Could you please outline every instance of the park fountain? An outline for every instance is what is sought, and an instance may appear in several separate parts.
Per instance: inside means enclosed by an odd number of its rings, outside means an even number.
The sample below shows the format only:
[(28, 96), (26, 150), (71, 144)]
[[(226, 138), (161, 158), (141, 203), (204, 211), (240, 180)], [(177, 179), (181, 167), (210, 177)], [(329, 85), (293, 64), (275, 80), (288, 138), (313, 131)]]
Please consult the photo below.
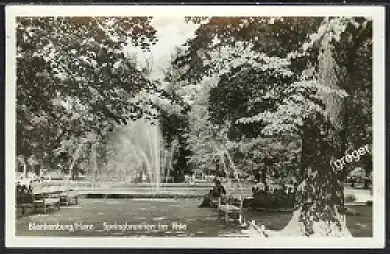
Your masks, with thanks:
[(110, 145), (113, 152), (108, 158), (108, 164), (111, 168), (124, 169), (127, 175), (136, 173), (139, 177), (138, 181), (149, 183), (150, 191), (156, 193), (160, 193), (161, 173), (160, 156), (161, 148), (161, 135), (158, 123), (153, 123), (145, 119), (138, 119), (138, 120), (130, 122), (125, 126), (121, 128), (115, 136)]

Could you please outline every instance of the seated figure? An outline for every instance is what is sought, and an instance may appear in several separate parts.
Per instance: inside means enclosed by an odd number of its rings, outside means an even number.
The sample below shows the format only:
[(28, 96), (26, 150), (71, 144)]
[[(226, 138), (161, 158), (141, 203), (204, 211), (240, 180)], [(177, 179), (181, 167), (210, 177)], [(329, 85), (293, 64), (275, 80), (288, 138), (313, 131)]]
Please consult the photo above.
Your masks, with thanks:
[(215, 179), (214, 182), (215, 184), (208, 194), (206, 194), (203, 198), (202, 204), (198, 206), (201, 207), (211, 207), (212, 205), (211, 201), (217, 199), (215, 198), (224, 197), (222, 196), (226, 195), (226, 191), (224, 187), (218, 179)]

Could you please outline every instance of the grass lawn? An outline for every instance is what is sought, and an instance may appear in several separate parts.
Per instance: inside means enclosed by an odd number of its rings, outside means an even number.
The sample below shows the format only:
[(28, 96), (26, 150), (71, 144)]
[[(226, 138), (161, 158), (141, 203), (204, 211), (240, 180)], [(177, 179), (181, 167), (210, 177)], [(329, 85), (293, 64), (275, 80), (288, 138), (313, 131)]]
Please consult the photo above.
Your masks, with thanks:
[(351, 233), (354, 237), (371, 237), (373, 236), (372, 217), (372, 207), (370, 206), (352, 206), (347, 208), (351, 209), (355, 210), (354, 211), (359, 213), (359, 215), (351, 216), (347, 216), (347, 226)]
[[(78, 205), (66, 207), (61, 207), (61, 211), (53, 211), (46, 214), (37, 214), (17, 219), (16, 224), (16, 234), (19, 236), (73, 236), (77, 237), (90, 236), (174, 236), (197, 237), (215, 237), (225, 235), (241, 233), (242, 228), (232, 224), (226, 224), (223, 219), (218, 219), (216, 209), (208, 208), (197, 208), (201, 200), (191, 199), (169, 199), (165, 200), (161, 199), (81, 199)], [(244, 215), (245, 219), (249, 221), (255, 220), (257, 225), (265, 225), (266, 229), (277, 230), (281, 230), (287, 225), (291, 218), (292, 212), (266, 212), (245, 210)], [(364, 206), (356, 206), (352, 208), (361, 214), (347, 217), (347, 225), (349, 229), (354, 237), (372, 237), (372, 207)], [(94, 230), (90, 231), (74, 231), (76, 232), (50, 230), (40, 231), (29, 230), (29, 224), (33, 222), (40, 224), (55, 224), (57, 223), (67, 225), (77, 222), (94, 225)], [(104, 230), (102, 225), (105, 221), (110, 224), (122, 224), (126, 223), (131, 224), (138, 225), (142, 224), (153, 225), (163, 224), (168, 226), (165, 230), (132, 230), (128, 231), (114, 230), (108, 231)], [(175, 223), (181, 223), (187, 227), (183, 230), (178, 230), (171, 227)]]

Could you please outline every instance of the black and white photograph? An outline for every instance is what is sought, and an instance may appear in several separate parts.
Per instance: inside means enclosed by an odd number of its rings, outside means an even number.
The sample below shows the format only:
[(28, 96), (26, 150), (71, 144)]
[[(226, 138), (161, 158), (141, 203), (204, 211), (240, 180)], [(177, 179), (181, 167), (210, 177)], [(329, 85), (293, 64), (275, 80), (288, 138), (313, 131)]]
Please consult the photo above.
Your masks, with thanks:
[(219, 247), (241, 248), (266, 247), (384, 247), (385, 208), (384, 57), (384, 9), (380, 7), (280, 6), (8, 6), (6, 10), (7, 23), (6, 102), (6, 245), (10, 247), (27, 246), (50, 247)]

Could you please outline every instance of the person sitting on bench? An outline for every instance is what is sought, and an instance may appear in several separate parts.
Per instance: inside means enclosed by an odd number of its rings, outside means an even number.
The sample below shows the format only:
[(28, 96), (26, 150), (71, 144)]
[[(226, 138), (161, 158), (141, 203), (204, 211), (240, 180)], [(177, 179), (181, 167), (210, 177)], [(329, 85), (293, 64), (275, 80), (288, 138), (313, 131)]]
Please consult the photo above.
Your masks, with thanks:
[(226, 191), (224, 187), (218, 179), (215, 179), (214, 181), (215, 185), (210, 192), (211, 196), (215, 198), (221, 197), (222, 195), (226, 195)]
[(211, 207), (211, 201), (216, 198), (222, 197), (222, 196), (226, 195), (226, 191), (224, 187), (218, 179), (215, 179), (214, 182), (215, 184), (208, 194), (206, 194), (203, 198), (202, 204), (198, 206), (201, 207)]

